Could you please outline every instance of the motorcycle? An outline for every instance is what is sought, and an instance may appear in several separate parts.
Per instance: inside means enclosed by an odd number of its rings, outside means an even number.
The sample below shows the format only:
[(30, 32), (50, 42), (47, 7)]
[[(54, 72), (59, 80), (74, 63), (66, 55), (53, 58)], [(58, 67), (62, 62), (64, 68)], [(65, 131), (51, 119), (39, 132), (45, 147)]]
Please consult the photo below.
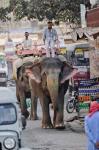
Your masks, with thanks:
[(72, 91), (72, 96), (70, 96), (66, 104), (66, 111), (69, 113), (73, 113), (75, 109), (78, 114), (79, 112), (79, 107), (78, 94), (75, 90), (73, 93)]

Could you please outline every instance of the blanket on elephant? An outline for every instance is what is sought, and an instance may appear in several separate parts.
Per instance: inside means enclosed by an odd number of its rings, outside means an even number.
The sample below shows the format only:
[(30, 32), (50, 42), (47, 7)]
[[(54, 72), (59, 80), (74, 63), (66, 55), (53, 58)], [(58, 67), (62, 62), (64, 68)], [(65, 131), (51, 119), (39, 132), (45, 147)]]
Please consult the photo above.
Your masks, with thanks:
[[(28, 62), (30, 62), (35, 63), (38, 59), (39, 61), (39, 62), (43, 60), (41, 59), (47, 59), (47, 57), (45, 56), (41, 57), (35, 56), (37, 57), (31, 56), (27, 57), (25, 57), (16, 59), (13, 63), (13, 79), (16, 80), (17, 80), (17, 71), (19, 67), (20, 69), (20, 67)], [(72, 70), (72, 66), (68, 63), (66, 58), (62, 55), (56, 55), (55, 58), (57, 58), (61, 60), (62, 62), (66, 62), (67, 65), (66, 70), (67, 75), (70, 69)]]
[(33, 63), (38, 60), (39, 60), (39, 57), (35, 57), (31, 56), (29, 57), (19, 58), (14, 61), (13, 64), (13, 76), (12, 76), (14, 80), (17, 80), (17, 72), (18, 68), (19, 68), (23, 65), (28, 62), (32, 62)]

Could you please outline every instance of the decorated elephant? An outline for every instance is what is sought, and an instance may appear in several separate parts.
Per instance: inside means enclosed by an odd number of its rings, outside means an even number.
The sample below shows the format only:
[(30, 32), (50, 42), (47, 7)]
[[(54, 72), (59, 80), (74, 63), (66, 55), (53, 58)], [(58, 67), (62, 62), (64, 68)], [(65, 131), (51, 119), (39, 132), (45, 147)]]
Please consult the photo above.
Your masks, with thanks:
[[(61, 56), (57, 56), (54, 58), (43, 58), (38, 62), (34, 64), (26, 69), (25, 68), (26, 72), (25, 72), (29, 78), (29, 82), (31, 90), (32, 98), (32, 108), (33, 112), (31, 113), (35, 114), (34, 103), (36, 95), (38, 97), (39, 97), (42, 109), (42, 128), (63, 128), (61, 129), (65, 128), (64, 121), (64, 96), (68, 88), (69, 82), (69, 78), (71, 78), (75, 73), (74, 69), (68, 64), (67, 63), (65, 58)], [(53, 123), (52, 123), (50, 115), (49, 104), (52, 103), (53, 107), (54, 114), (53, 117)], [(33, 98), (34, 96), (34, 100)]]
[[(17, 69), (17, 73), (16, 88), (16, 94), (18, 101), (19, 101), (22, 113), (27, 119), (29, 115), (29, 112), (27, 110), (26, 98), (30, 98), (32, 99), (31, 91), (30, 88), (29, 83), (29, 79), (25, 72), (26, 67), (29, 65), (29, 66), (32, 65), (32, 62), (28, 62), (22, 65), (22, 66)], [(30, 113), (30, 119), (35, 120), (39, 119), (38, 118), (37, 113), (37, 97), (34, 98), (33, 96), (33, 102), (34, 110), (35, 114), (31, 113), (33, 114)]]

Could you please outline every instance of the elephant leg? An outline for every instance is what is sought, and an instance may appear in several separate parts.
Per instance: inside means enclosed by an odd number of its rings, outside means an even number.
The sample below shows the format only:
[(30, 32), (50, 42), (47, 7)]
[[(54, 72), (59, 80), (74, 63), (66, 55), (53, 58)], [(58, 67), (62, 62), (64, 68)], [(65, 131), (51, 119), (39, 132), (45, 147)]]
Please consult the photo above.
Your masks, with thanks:
[(46, 129), (50, 128), (54, 128), (53, 127), (50, 116), (49, 109), (49, 99), (46, 97), (41, 96), (43, 97), (41, 97), (40, 95), (40, 101), (42, 109), (43, 116), (42, 121), (42, 128)]
[(20, 99), (19, 95), (16, 95), (18, 101), (20, 104)]
[(54, 111), (53, 121), (53, 125), (55, 128), (56, 116), (57, 111), (55, 109)]
[(61, 96), (63, 95), (61, 95), (58, 100), (58, 108), (56, 114), (55, 127), (55, 128), (60, 129), (64, 129), (65, 128), (64, 121), (64, 97)]
[(33, 120), (38, 120), (39, 117), (37, 115), (37, 104), (38, 100), (37, 97), (32, 95), (31, 100), (32, 100), (31, 103), (31, 110), (30, 119)]
[(24, 118), (28, 118), (29, 116), (29, 112), (27, 111), (26, 98), (24, 92), (22, 92), (20, 91), (19, 95), (20, 99), (20, 103), (21, 109), (22, 114), (26, 117)]
[(56, 116), (55, 127), (57, 129), (64, 129), (65, 127), (63, 119), (63, 112), (62, 111), (58, 111)]
[(63, 118), (63, 113), (62, 109), (58, 108), (60, 109), (54, 110), (53, 124), (54, 128), (61, 129), (65, 128)]

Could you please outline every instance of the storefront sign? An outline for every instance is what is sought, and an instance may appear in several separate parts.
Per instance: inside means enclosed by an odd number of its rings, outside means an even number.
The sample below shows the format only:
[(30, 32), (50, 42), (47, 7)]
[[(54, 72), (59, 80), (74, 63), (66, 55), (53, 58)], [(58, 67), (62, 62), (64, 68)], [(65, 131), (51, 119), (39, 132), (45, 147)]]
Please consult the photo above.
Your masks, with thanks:
[(99, 78), (94, 78), (92, 79), (79, 81), (79, 90), (78, 88), (79, 94), (79, 101), (88, 101), (96, 97), (97, 94), (99, 94)]
[(83, 50), (80, 48), (76, 48), (75, 51), (75, 55), (83, 55)]
[(66, 48), (60, 48), (59, 50), (61, 54), (66, 54), (67, 50)]

